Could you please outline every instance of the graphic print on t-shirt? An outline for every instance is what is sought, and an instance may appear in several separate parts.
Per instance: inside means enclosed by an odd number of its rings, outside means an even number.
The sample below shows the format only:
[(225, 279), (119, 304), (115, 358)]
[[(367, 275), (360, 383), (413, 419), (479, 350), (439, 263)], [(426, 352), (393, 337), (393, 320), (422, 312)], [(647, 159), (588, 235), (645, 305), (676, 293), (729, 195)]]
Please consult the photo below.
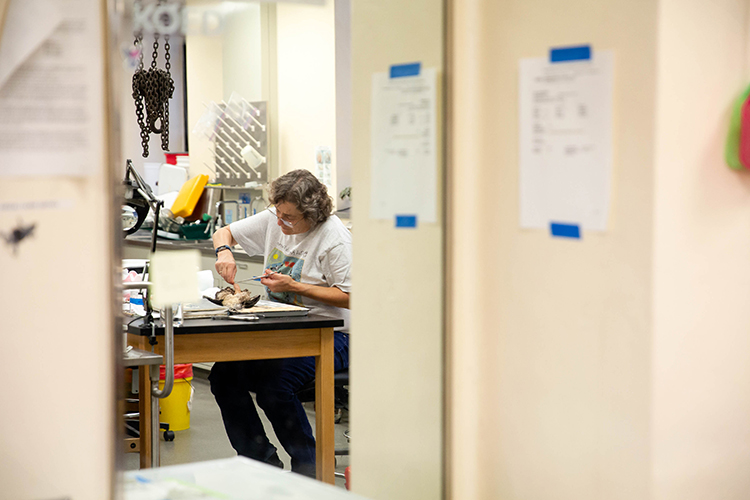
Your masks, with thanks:
[[(304, 263), (304, 259), (288, 256), (276, 248), (273, 248), (268, 256), (267, 263), (267, 269), (277, 273), (291, 276), (294, 281), (301, 281), (302, 270)], [(272, 292), (267, 288), (268, 297), (274, 300), (303, 307), (302, 296), (289, 292)]]

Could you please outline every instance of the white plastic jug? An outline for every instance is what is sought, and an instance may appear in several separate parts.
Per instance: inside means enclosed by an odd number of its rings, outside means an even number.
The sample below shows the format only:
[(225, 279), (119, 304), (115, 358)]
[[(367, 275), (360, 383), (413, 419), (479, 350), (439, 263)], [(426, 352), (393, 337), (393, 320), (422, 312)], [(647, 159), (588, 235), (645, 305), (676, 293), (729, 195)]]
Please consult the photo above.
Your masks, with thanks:
[(188, 179), (188, 173), (186, 169), (180, 166), (168, 164), (163, 164), (160, 169), (159, 174), (158, 190), (157, 194), (159, 195), (174, 191), (179, 191), (182, 186)]

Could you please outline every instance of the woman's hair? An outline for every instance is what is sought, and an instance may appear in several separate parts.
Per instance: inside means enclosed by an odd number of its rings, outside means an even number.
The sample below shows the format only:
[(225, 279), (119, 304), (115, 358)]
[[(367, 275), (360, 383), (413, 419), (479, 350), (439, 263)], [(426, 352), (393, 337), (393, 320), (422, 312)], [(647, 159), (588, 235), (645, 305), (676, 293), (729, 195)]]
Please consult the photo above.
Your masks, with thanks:
[(333, 208), (333, 203), (327, 192), (326, 186), (322, 183), (310, 172), (304, 169), (296, 169), (278, 178), (272, 182), (270, 192), (270, 201), (275, 205), (284, 202), (292, 203), (313, 226), (325, 222), (332, 212)]

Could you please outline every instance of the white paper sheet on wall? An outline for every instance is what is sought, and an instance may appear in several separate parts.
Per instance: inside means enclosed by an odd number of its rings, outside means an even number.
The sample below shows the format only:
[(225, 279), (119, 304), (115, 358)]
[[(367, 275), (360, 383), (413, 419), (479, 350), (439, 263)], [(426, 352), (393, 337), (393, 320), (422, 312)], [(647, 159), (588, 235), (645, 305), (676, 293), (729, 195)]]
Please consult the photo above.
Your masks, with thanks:
[(103, 56), (100, 18), (89, 0), (12, 0), (7, 11), (0, 49), (0, 176), (86, 176), (99, 169), (104, 145)]
[(151, 258), (152, 304), (157, 307), (177, 303), (193, 303), (199, 301), (201, 297), (199, 289), (198, 272), (200, 268), (200, 252), (196, 250), (180, 250), (178, 251), (162, 251), (154, 253)]
[(432, 68), (422, 68), (414, 75), (393, 77), (386, 73), (375, 73), (372, 80), (371, 127), (371, 191), (370, 218), (395, 220), (398, 227), (415, 227), (418, 222), (436, 222), (437, 208), (436, 70)]
[(586, 230), (606, 230), (610, 199), (612, 162), (612, 115), (613, 53), (609, 51), (595, 51), (589, 59), (551, 63), (549, 58), (529, 58), (520, 60), (519, 89), (520, 226), (524, 228), (549, 228), (551, 223), (575, 224)]

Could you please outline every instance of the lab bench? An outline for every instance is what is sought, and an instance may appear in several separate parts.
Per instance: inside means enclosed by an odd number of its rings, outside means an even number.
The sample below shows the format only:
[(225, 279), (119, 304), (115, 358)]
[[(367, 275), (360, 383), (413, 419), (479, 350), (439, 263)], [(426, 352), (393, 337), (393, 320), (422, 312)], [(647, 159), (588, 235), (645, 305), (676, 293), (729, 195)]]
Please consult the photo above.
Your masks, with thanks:
[[(171, 240), (161, 238), (157, 240), (157, 251), (164, 251), (188, 249), (198, 249), (201, 253), (201, 270), (212, 270), (215, 286), (223, 287), (227, 284), (221, 279), (215, 269), (216, 256), (211, 240)], [(148, 259), (151, 245), (151, 231), (139, 231), (125, 238), (123, 248), (123, 259)], [(263, 274), (263, 258), (259, 256), (248, 256), (238, 245), (232, 249), (238, 267), (236, 280), (242, 280)], [(258, 281), (240, 283), (243, 289), (247, 289), (253, 294), (258, 294), (265, 296), (265, 288)], [(210, 370), (212, 363), (197, 363), (194, 367), (206, 370)]]

